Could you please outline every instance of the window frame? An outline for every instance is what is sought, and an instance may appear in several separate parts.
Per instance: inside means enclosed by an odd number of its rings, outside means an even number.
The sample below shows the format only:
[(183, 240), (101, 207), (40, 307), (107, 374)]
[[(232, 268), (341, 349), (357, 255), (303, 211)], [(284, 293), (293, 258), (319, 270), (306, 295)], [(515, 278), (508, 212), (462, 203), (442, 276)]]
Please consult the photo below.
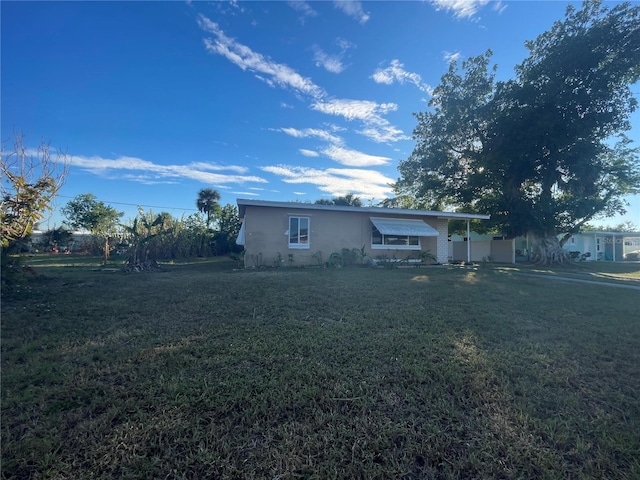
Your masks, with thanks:
[[(381, 233), (373, 223), (371, 223), (371, 248), (377, 250), (414, 250), (418, 251), (422, 249), (421, 240), (420, 236), (406, 235), (385, 235)], [(403, 237), (407, 239), (407, 243), (402, 245), (400, 244), (389, 244), (385, 243), (385, 237), (403, 238)], [(381, 243), (374, 243), (374, 232), (377, 232), (381, 239)], [(411, 238), (417, 239), (417, 244), (410, 244)]]
[[(288, 228), (287, 232), (288, 242), (288, 249), (310, 249), (310, 235), (311, 231), (310, 226), (311, 222), (311, 218), (308, 216), (290, 215), (288, 218)], [(301, 230), (303, 230), (301, 227), (301, 220), (306, 220), (306, 237), (307, 241), (303, 243), (299, 241), (301, 237)], [(297, 219), (297, 226), (296, 237), (295, 237), (298, 241), (292, 243), (292, 220)]]

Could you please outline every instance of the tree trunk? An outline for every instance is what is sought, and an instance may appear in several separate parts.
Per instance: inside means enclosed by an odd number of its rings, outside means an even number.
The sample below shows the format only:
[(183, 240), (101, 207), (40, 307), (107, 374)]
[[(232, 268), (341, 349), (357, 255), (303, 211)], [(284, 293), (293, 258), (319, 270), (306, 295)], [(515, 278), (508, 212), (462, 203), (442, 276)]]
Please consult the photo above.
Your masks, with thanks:
[(531, 241), (530, 252), (530, 261), (537, 264), (545, 265), (569, 263), (571, 261), (568, 252), (562, 248), (559, 240), (555, 235), (549, 234), (544, 235), (532, 234), (528, 234)]
[(104, 254), (104, 265), (106, 265), (108, 264), (109, 252), (109, 237), (107, 236), (105, 237)]

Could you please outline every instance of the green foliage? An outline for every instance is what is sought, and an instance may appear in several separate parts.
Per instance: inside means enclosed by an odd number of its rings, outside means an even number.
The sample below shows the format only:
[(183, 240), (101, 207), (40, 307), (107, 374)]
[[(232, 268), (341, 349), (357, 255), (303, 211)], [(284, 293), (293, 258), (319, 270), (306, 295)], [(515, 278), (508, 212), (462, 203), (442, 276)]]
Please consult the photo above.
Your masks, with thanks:
[(177, 250), (176, 257), (205, 257), (215, 255), (215, 246), (213, 234), (209, 229), (203, 218), (197, 214), (192, 214), (181, 220), (180, 225), (180, 230), (177, 234)]
[(328, 267), (335, 268), (342, 268), (344, 265), (344, 261), (342, 256), (341, 253), (337, 252), (333, 252), (329, 257), (328, 261), (327, 262)]
[(207, 226), (210, 226), (220, 213), (221, 208), (218, 202), (221, 198), (220, 194), (217, 190), (209, 188), (203, 188), (198, 193), (196, 204), (198, 210), (206, 215), (206, 220)]
[(420, 254), (420, 258), (423, 263), (436, 263), (437, 261), (437, 257), (429, 250), (425, 250), (427, 251), (421, 251)]
[[(526, 45), (531, 55), (516, 68), (516, 79), (502, 82), (495, 81), (496, 66), (490, 65), (491, 52), (467, 60), (459, 67), (453, 62), (430, 100), (430, 111), (417, 114), (418, 125), (414, 131), (416, 146), (410, 157), (400, 163), (401, 177), (396, 185), (397, 194), (410, 196), (432, 209), (459, 206), (470, 212), (491, 214), (491, 221), (504, 235), (515, 236), (531, 233), (543, 240), (565, 232), (574, 232), (597, 215), (609, 215), (625, 211), (622, 196), (640, 191), (640, 162), (637, 149), (632, 149), (624, 133), (630, 128), (629, 116), (638, 106), (629, 87), (640, 79), (640, 7), (625, 3), (609, 8), (596, 1), (586, 1), (580, 11), (569, 6), (564, 20), (555, 23), (551, 29)], [(540, 255), (556, 255), (562, 248), (550, 244)]]
[(222, 255), (232, 252), (238, 253), (242, 251), (243, 247), (235, 243), (241, 227), (241, 222), (238, 213), (237, 205), (227, 204), (220, 210), (218, 218), (218, 230), (215, 235), (216, 253)]
[(89, 193), (78, 195), (60, 210), (67, 219), (71, 228), (82, 229), (86, 229), (103, 241), (103, 245), (104, 263), (107, 264), (110, 251), (110, 237), (114, 235), (119, 221), (123, 214), (112, 207), (97, 199), (95, 195)]
[(175, 252), (171, 251), (167, 252), (167, 242), (164, 240), (170, 236), (174, 230), (174, 221), (171, 215), (165, 211), (155, 216), (151, 210), (145, 213), (142, 208), (138, 206), (138, 214), (130, 225), (122, 225), (129, 242), (127, 264), (131, 266), (155, 266), (158, 260), (163, 258), (172, 257)]
[(70, 201), (61, 210), (72, 228), (77, 229), (85, 229), (96, 235), (107, 235), (112, 234), (124, 212), (120, 212), (101, 201), (98, 201), (95, 195), (89, 193), (87, 194), (80, 194)]
[(348, 206), (362, 207), (363, 205), (361, 199), (352, 193), (348, 193), (344, 196), (339, 196), (332, 199), (320, 199), (316, 200), (315, 204), (325, 205)]
[(587, 231), (592, 231), (615, 232), (640, 232), (640, 226), (635, 224), (630, 221), (626, 221), (616, 225), (607, 225), (597, 226), (589, 224), (584, 225), (581, 230), (586, 232)]
[(241, 252), (237, 253), (233, 252), (230, 254), (230, 258), (236, 262), (237, 262), (237, 267), (239, 268), (243, 268), (244, 266), (244, 261), (246, 253), (246, 250), (242, 250)]
[[(364, 244), (360, 249), (356, 248), (348, 249), (350, 248), (342, 248), (340, 252), (333, 252), (330, 256), (327, 263), (328, 267), (340, 268), (347, 266), (365, 265), (366, 261), (369, 257), (365, 250)], [(313, 255), (314, 259), (321, 264), (322, 256), (322, 252), (318, 251), (320, 255)]]
[(64, 226), (62, 226), (45, 231), (42, 236), (41, 243), (42, 247), (47, 251), (55, 250), (55, 249), (59, 250), (62, 248), (71, 246), (73, 237), (73, 233)]

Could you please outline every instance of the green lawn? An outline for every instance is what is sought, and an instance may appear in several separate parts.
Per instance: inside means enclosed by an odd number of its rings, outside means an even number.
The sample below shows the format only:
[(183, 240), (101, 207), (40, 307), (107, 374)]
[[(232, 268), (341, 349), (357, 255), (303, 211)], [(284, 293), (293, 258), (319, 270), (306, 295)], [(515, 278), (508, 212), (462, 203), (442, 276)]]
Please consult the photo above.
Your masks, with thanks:
[(545, 479), (640, 479), (640, 292), (594, 285), (556, 282), (485, 268), (378, 268), (233, 270), (233, 261), (164, 264), (160, 272), (129, 274), (70, 261), (66, 267), (39, 267), (40, 277), (2, 301), (2, 478), (16, 478), (355, 479)]

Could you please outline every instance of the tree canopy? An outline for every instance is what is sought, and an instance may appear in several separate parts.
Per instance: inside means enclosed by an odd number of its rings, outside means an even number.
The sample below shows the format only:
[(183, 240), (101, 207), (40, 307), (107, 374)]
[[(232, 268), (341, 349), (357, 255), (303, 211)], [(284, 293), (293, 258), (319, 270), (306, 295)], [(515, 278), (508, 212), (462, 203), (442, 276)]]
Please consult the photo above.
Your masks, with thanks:
[(342, 196), (335, 197), (331, 199), (319, 199), (314, 202), (317, 204), (326, 205), (349, 206), (362, 207), (363, 205), (361, 199), (353, 193), (347, 193), (346, 195)]
[(575, 233), (587, 222), (598, 216), (624, 213), (623, 195), (640, 192), (640, 165), (638, 153), (624, 133), (631, 128), (629, 119), (638, 104), (629, 87), (640, 79), (640, 7), (625, 3), (610, 9), (599, 1), (586, 1), (580, 10), (568, 6), (564, 21), (557, 21), (549, 31), (526, 43), (530, 55), (515, 70), (515, 78), (507, 81), (495, 81), (497, 66), (491, 64), (492, 52), (464, 61), (461, 66), (454, 62), (435, 89), (429, 111), (416, 114), (418, 125), (414, 131), (415, 147), (410, 157), (400, 163), (400, 178), (394, 188), (400, 196), (408, 196), (427, 208), (459, 207), (469, 211), (490, 214), (494, 225), (507, 235), (514, 236), (528, 234), (534, 238), (534, 259), (545, 262), (564, 258), (556, 235)]
[(118, 225), (119, 219), (123, 216), (123, 212), (119, 212), (112, 207), (97, 199), (94, 194), (80, 194), (70, 201), (61, 210), (63, 214), (67, 219), (69, 224), (72, 228), (83, 228), (89, 231), (94, 235), (102, 237), (104, 241), (104, 261), (106, 265), (109, 255), (109, 237)]
[(212, 220), (221, 212), (221, 208), (219, 204), (220, 194), (217, 190), (209, 188), (203, 188), (198, 193), (196, 204), (198, 210), (206, 215), (207, 226), (210, 226)]

